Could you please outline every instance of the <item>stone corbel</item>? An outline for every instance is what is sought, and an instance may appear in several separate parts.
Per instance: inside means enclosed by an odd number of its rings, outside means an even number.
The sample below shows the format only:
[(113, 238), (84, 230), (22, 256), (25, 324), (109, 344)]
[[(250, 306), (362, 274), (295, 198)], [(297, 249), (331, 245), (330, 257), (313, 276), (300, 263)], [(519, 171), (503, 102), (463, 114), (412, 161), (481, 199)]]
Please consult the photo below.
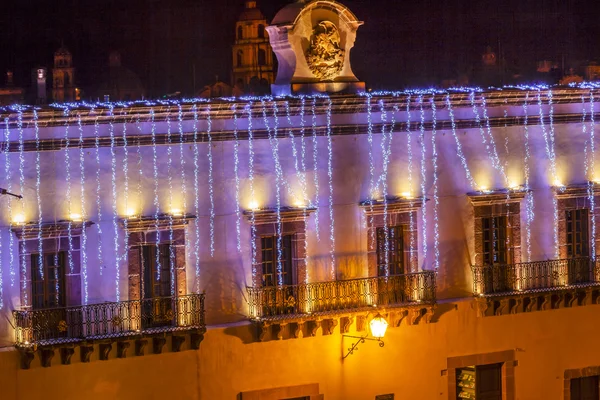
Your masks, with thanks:
[(435, 312), (435, 306), (431, 306), (426, 308), (422, 318), (425, 323), (427, 324), (431, 323), (431, 321)]
[(326, 335), (332, 335), (334, 332), (335, 328), (338, 324), (338, 320), (334, 318), (332, 319), (328, 319), (324, 321), (323, 326), (323, 334)]
[(478, 317), (485, 317), (490, 304), (489, 303), (488, 299), (481, 297), (477, 297), (475, 300), (474, 304)]
[(152, 341), (153, 343), (153, 353), (156, 354), (161, 354), (163, 348), (166, 343), (166, 338), (164, 337), (153, 337)]
[(498, 301), (498, 305), (495, 310), (494, 314), (497, 316), (505, 315), (508, 313), (509, 309), (510, 302), (510, 298), (503, 298)]
[(294, 338), (302, 338), (303, 336), (303, 331), (305, 324), (304, 322), (296, 322), (290, 324), (291, 333)]
[(112, 344), (110, 343), (100, 343), (99, 346), (99, 359), (102, 360), (108, 360), (109, 358), (110, 351), (112, 350)]
[[(537, 298), (535, 297), (526, 297), (524, 303), (524, 312), (531, 312), (536, 305), (537, 303)], [(526, 304), (525, 302), (526, 300)]]
[(92, 344), (84, 344), (80, 345), (80, 359), (82, 363), (86, 363), (90, 362), (90, 357), (94, 350), (94, 348)]
[(356, 317), (356, 320), (357, 332), (363, 332), (366, 328), (366, 321), (367, 317), (364, 315), (360, 315)]
[(199, 350), (200, 345), (204, 338), (204, 333), (203, 331), (199, 331), (195, 333), (192, 333), (190, 337), (191, 341), (191, 348), (195, 350)]
[(117, 342), (117, 358), (126, 358), (127, 349), (130, 347), (130, 343), (127, 341), (121, 341)]
[(511, 314), (517, 314), (521, 308), (522, 306), (523, 301), (522, 298), (518, 297), (514, 299), (514, 303), (509, 312)]
[(314, 337), (317, 335), (317, 331), (321, 326), (321, 322), (323, 321), (317, 320), (312, 320), (314, 321), (309, 321), (308, 326), (308, 336), (313, 337)]
[(53, 358), (55, 353), (53, 348), (49, 348), (48, 347), (44, 348), (41, 348), (38, 350), (40, 357), (42, 367), (50, 367), (51, 365), (52, 358)]
[(281, 323), (279, 324), (274, 324), (273, 327), (273, 332), (275, 337), (279, 340), (283, 340), (283, 336), (285, 329), (286, 325), (285, 323)]
[(420, 317), (422, 316), (422, 309), (418, 308), (411, 308), (409, 312), (408, 319), (408, 321), (407, 319), (409, 325), (415, 325)]
[(565, 294), (561, 293), (557, 293), (553, 295), (551, 295), (551, 309), (556, 309), (560, 308), (561, 304), (563, 301), (565, 297)]
[(147, 344), (148, 341), (145, 339), (137, 339), (135, 342), (135, 355), (138, 356), (143, 356), (145, 353), (145, 348)]
[(390, 314), (390, 323), (392, 327), (399, 327), (404, 319), (408, 316), (408, 311), (407, 309), (403, 309), (396, 312)]
[(172, 346), (172, 351), (175, 352), (180, 352), (182, 346), (185, 341), (185, 336), (177, 335), (173, 335), (171, 340)]
[(30, 369), (30, 365), (34, 358), (34, 350), (31, 348), (19, 348), (18, 352), (19, 351), (21, 363), (21, 369), (26, 369), (24, 370)]
[(552, 295), (542, 295), (541, 297), (540, 295), (541, 303), (538, 308), (538, 310), (543, 310), (545, 311), (551, 309), (552, 301)]
[(73, 356), (74, 352), (74, 347), (62, 347), (60, 350), (61, 363), (64, 365), (70, 365), (71, 363), (71, 357)]
[(261, 342), (265, 339), (267, 332), (268, 332), (269, 324), (263, 321), (262, 321), (257, 324), (257, 331), (258, 341)]
[(348, 333), (350, 330), (350, 328), (354, 321), (354, 319), (351, 315), (346, 317), (342, 317), (341, 319), (340, 332), (342, 334)]

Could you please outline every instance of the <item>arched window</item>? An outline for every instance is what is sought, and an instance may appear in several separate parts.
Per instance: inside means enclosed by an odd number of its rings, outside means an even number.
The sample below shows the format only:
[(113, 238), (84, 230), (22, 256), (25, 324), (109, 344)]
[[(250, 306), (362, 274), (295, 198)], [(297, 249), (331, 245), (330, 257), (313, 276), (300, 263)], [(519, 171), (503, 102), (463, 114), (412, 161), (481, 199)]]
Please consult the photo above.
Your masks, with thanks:
[(258, 65), (261, 66), (262, 66), (266, 65), (266, 53), (264, 49), (259, 49), (258, 52)]
[(264, 38), (265, 36), (265, 29), (264, 25), (260, 24), (259, 26), (258, 24), (258, 38)]
[(237, 32), (237, 36), (238, 40), (244, 39), (243, 38), (243, 30), (242, 26), (238, 26)]
[(243, 54), (242, 50), (238, 50), (237, 55), (237, 67), (242, 67), (243, 63)]
[(67, 73), (65, 73), (64, 77), (65, 83), (65, 87), (69, 87), (71, 82), (70, 81), (70, 75)]

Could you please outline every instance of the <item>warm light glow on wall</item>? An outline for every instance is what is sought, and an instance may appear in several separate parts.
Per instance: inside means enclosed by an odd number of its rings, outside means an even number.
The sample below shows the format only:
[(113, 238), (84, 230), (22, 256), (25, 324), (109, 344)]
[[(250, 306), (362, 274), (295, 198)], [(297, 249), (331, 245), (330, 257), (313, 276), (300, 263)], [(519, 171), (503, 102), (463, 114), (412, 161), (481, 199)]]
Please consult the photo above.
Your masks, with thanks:
[(251, 200), (248, 204), (249, 209), (252, 210), (258, 210), (259, 208), (259, 203), (255, 200)]
[(125, 213), (127, 218), (132, 219), (137, 217), (138, 215), (138, 214), (134, 208), (127, 208), (126, 213)]
[(81, 221), (82, 219), (82, 218), (81, 214), (75, 213), (71, 213), (69, 217), (70, 220), (73, 221)]
[(412, 199), (414, 198), (411, 192), (402, 192), (401, 195), (403, 198), (408, 199)]
[(23, 214), (15, 214), (14, 216), (13, 214), (12, 223), (15, 224), (20, 225), (25, 223), (25, 215)]
[(171, 215), (174, 216), (183, 216), (183, 211), (181, 209), (177, 208), (172, 208), (170, 212)]

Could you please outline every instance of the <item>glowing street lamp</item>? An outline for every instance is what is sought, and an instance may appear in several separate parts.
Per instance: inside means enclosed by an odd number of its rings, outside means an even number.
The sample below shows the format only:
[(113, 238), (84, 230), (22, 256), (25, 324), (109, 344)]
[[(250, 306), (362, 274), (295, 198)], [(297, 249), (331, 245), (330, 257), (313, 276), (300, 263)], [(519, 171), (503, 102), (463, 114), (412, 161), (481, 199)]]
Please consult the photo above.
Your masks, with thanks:
[(372, 338), (368, 337), (368, 334), (364, 336), (359, 337), (357, 336), (343, 335), (343, 337), (346, 337), (358, 339), (349, 349), (347, 354), (343, 355), (342, 359), (346, 358), (357, 350), (358, 345), (365, 342), (365, 340), (378, 341), (380, 347), (384, 347), (383, 338), (387, 330), (388, 324), (384, 317), (378, 313), (369, 323)]

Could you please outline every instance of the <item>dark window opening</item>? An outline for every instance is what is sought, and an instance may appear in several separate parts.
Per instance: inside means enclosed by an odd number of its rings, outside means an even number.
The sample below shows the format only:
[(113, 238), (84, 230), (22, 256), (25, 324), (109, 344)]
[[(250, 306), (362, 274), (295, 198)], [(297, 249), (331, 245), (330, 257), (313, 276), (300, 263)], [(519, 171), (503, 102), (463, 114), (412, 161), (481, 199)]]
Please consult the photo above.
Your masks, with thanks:
[(269, 286), (292, 285), (295, 283), (293, 267), (293, 250), (292, 246), (293, 240), (293, 235), (282, 235), (279, 244), (278, 236), (266, 236), (261, 238), (262, 272), (262, 278), (263, 286)]
[(265, 66), (266, 64), (266, 53), (264, 49), (259, 49), (258, 52), (258, 65), (261, 66)]
[(573, 379), (570, 380), (570, 390), (571, 400), (600, 400), (599, 385), (599, 376), (591, 376), (589, 377), (585, 377)]
[(237, 33), (237, 37), (239, 40), (243, 39), (243, 28), (242, 26), (238, 26)]
[(589, 243), (588, 220), (588, 209), (578, 209), (576, 210), (570, 210), (566, 211), (566, 227), (567, 253), (569, 258), (584, 257), (589, 257)]
[(32, 296), (32, 303), (33, 309), (44, 309), (62, 307), (66, 306), (65, 272), (66, 262), (66, 252), (60, 250), (59, 252), (50, 254), (34, 254), (31, 256)]
[[(381, 227), (376, 229), (377, 251), (377, 256), (378, 276), (386, 276), (386, 264), (389, 269), (389, 275), (400, 275), (405, 273), (405, 268), (408, 264), (407, 255), (405, 252), (404, 233), (406, 226), (401, 225), (385, 228)], [(387, 261), (386, 258), (386, 230), (387, 228)]]
[(482, 230), (483, 252), (483, 265), (505, 264), (509, 264), (511, 259), (509, 249), (507, 245), (508, 235), (507, 216), (500, 216), (498, 217), (490, 217), (482, 218)]
[(242, 67), (243, 63), (243, 53), (240, 49), (237, 53), (237, 67)]
[(264, 25), (260, 24), (259, 26), (258, 24), (258, 38), (264, 38), (265, 36), (265, 29)]
[(166, 326), (173, 324), (174, 318), (174, 301), (171, 297), (171, 286), (174, 281), (171, 275), (174, 269), (175, 257), (172, 253), (173, 249), (169, 244), (154, 244), (142, 246), (140, 254), (143, 275), (142, 284), (142, 292), (143, 296), (142, 305), (142, 328), (148, 328)]

